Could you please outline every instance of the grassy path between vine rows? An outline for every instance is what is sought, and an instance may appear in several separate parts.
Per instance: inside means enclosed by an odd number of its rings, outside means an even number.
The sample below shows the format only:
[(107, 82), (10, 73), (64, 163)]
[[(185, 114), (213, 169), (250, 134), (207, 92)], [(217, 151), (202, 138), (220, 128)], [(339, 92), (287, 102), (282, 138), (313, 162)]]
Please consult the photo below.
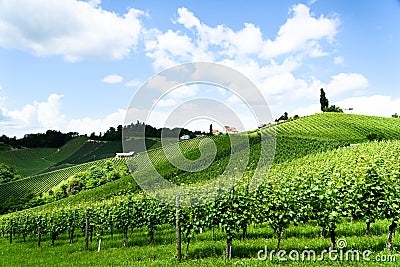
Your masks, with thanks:
[[(117, 234), (103, 238), (100, 252), (97, 251), (98, 243), (97, 237), (93, 236), (93, 241), (89, 243), (89, 252), (84, 251), (84, 238), (81, 232), (72, 244), (68, 244), (68, 236), (61, 235), (52, 248), (50, 240), (44, 239), (38, 248), (35, 236), (28, 237), (27, 242), (23, 242), (21, 238), (15, 238), (10, 246), (7, 237), (0, 238), (0, 266), (165, 266), (178, 265), (175, 255), (175, 233), (173, 227), (165, 225), (160, 227), (155, 234), (154, 245), (149, 247), (146, 231), (138, 229), (129, 234), (126, 248), (122, 246), (122, 235)], [(324, 261), (292, 261), (280, 262), (276, 260), (272, 261), (269, 258), (270, 251), (276, 247), (276, 239), (272, 229), (264, 225), (249, 228), (248, 239), (243, 240), (235, 239), (233, 245), (233, 252), (234, 258), (230, 260), (225, 259), (225, 234), (221, 231), (215, 230), (213, 242), (212, 231), (208, 230), (195, 236), (189, 247), (189, 257), (181, 262), (178, 266), (397, 266), (396, 262), (378, 262), (374, 259), (390, 256), (395, 256), (400, 262), (400, 255), (395, 251), (389, 252), (385, 250), (387, 234), (388, 221), (380, 221), (371, 226), (371, 233), (369, 237), (363, 236), (364, 222), (358, 222), (350, 223), (344, 222), (339, 225), (337, 231), (337, 239), (344, 238), (347, 242), (347, 247), (342, 251), (353, 250), (363, 251), (368, 249), (373, 252), (369, 257), (371, 261), (354, 261), (350, 260), (332, 261), (325, 257)], [(304, 226), (290, 227), (286, 232), (285, 237), (282, 241), (282, 249), (287, 251), (296, 250), (301, 254), (303, 250), (316, 250), (318, 259), (321, 251), (327, 248), (330, 243), (329, 238), (319, 238), (319, 227), (310, 223)], [(268, 250), (268, 260), (260, 261), (257, 256), (259, 250), (264, 249), (267, 244)], [(183, 255), (185, 254), (186, 242), (182, 244)], [(396, 235), (394, 241), (396, 243), (400, 242), (400, 238)]]

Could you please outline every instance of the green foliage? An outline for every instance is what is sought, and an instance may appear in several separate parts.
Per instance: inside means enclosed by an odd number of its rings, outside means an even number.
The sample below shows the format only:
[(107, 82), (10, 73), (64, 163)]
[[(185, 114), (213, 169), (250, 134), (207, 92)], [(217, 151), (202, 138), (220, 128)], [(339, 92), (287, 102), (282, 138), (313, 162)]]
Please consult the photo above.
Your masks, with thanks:
[[(0, 185), (0, 202), (5, 202), (8, 198), (12, 196), (18, 198), (24, 198), (28, 195), (34, 192), (34, 196), (38, 196), (41, 194), (50, 190), (54, 187), (70, 177), (78, 173), (84, 172), (93, 166), (101, 167), (107, 164), (107, 161), (111, 161), (114, 166), (119, 166), (125, 164), (125, 161), (122, 159), (112, 159), (110, 160), (101, 160), (78, 165), (51, 172), (46, 173), (15, 181)], [(66, 193), (64, 192), (58, 193), (58, 197), (66, 196)], [(86, 174), (78, 174), (84, 176)], [(126, 170), (121, 173), (126, 173)]]
[(323, 112), (330, 112), (343, 113), (343, 111), (340, 107), (333, 105), (330, 106), (323, 109)]
[(320, 99), (321, 111), (324, 111), (324, 109), (328, 108), (329, 104), (329, 102), (327, 98), (326, 97), (326, 96), (325, 92), (323, 88), (321, 88), (320, 91)]
[(382, 135), (380, 134), (374, 133), (370, 133), (368, 134), (367, 134), (366, 138), (370, 141), (382, 141), (384, 139)]
[(0, 184), (2, 183), (6, 183), (12, 181), (20, 179), (20, 176), (16, 170), (15, 167), (6, 165), (6, 164), (0, 162)]
[(367, 135), (372, 132), (381, 133), (383, 139), (400, 139), (400, 125), (399, 121), (393, 118), (387, 118), (371, 116), (337, 113), (323, 113), (305, 117), (300, 119), (279, 124), (275, 126), (276, 128), (277, 136), (284, 136), (316, 138), (322, 140), (341, 140), (353, 143), (356, 143), (368, 141)]
[[(277, 144), (274, 164), (265, 176), (265, 182), (254, 192), (249, 191), (246, 181), (236, 184), (228, 194), (224, 194), (210, 204), (198, 207), (182, 208), (180, 222), (185, 241), (195, 238), (201, 231), (211, 229), (222, 229), (224, 237), (236, 239), (240, 233), (244, 239), (245, 233), (250, 225), (268, 224), (279, 241), (292, 225), (304, 225), (311, 222), (329, 233), (334, 237), (340, 223), (350, 217), (370, 223), (385, 219), (397, 222), (400, 215), (400, 186), (398, 182), (400, 175), (400, 164), (398, 160), (400, 141), (371, 142), (359, 146), (345, 147), (352, 141), (367, 141), (367, 134), (373, 129), (378, 132), (385, 128), (383, 138), (394, 139), (399, 137), (399, 126), (391, 119), (341, 114), (324, 113), (277, 125)], [(95, 165), (89, 165), (79, 172), (74, 172), (74, 178), (60, 186), (60, 191), (52, 189), (53, 195), (65, 196), (74, 195), (54, 203), (33, 209), (5, 215), (0, 217), (0, 229), (11, 230), (24, 236), (34, 232), (39, 225), (43, 235), (54, 241), (59, 236), (81, 228), (85, 220), (85, 211), (89, 211), (90, 228), (97, 239), (116, 232), (123, 233), (125, 245), (128, 229), (141, 229), (147, 231), (149, 243), (153, 242), (162, 224), (174, 225), (174, 208), (160, 203), (139, 191), (132, 178), (128, 176), (124, 161), (120, 162), (114, 161), (100, 161)], [(173, 182), (199, 185), (213, 179), (223, 172), (230, 156), (229, 136), (223, 135), (213, 137), (217, 150), (215, 161), (203, 171), (195, 173), (184, 172), (171, 165), (162, 149), (149, 150), (149, 155), (158, 172)], [(251, 146), (250, 157), (244, 177), (250, 176), (257, 166), (260, 148), (259, 130), (248, 134)], [(201, 155), (198, 146), (201, 139), (195, 139), (180, 143), (184, 156), (190, 159), (197, 159)], [(143, 165), (143, 154), (139, 154), (132, 160), (137, 168), (133, 175), (146, 175), (147, 166)], [(92, 186), (99, 186), (87, 191), (82, 190)], [(321, 139), (330, 137), (330, 141)], [(84, 192), (73, 195), (80, 190)], [(112, 181), (116, 177), (123, 178)]]
[(14, 166), (19, 173), (23, 176), (33, 175), (50, 167), (68, 158), (77, 150), (85, 144), (87, 139), (84, 137), (78, 137), (80, 138), (75, 138), (60, 148), (26, 148), (7, 150), (0, 150), (0, 162), (10, 165)]

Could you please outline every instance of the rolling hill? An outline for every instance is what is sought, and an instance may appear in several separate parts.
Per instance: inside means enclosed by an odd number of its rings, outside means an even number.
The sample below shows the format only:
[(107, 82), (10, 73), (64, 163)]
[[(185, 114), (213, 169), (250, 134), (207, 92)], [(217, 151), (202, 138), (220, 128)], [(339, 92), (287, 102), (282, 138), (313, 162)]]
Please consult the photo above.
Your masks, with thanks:
[[(378, 133), (385, 139), (400, 139), (400, 119), (386, 118), (335, 113), (325, 113), (301, 118), (297, 120), (281, 123), (271, 126), (275, 128), (277, 138), (276, 143), (276, 150), (274, 162), (278, 163), (292, 160), (306, 155), (330, 150), (356, 143), (365, 142), (369, 133)], [(94, 159), (98, 159), (101, 165), (101, 159), (113, 156), (115, 152), (122, 150), (120, 142), (94, 142), (81, 138), (72, 141), (64, 146), (60, 151), (70, 151), (68, 157), (54, 164), (52, 168), (48, 168), (45, 172), (52, 171), (47, 175), (44, 173), (41, 175), (29, 177), (20, 181), (9, 183), (5, 185), (0, 185), (0, 191), (5, 192), (15, 192), (16, 188), (20, 191), (17, 195), (21, 196), (33, 191), (37, 194), (44, 192), (47, 187), (38, 186), (32, 185), (37, 181), (42, 184), (49, 180), (49, 184), (55, 186), (55, 180), (59, 182), (84, 169), (87, 164), (79, 165)], [(95, 194), (98, 199), (106, 198), (118, 194), (112, 190), (95, 189), (94, 190), (103, 190), (101, 194)], [(182, 143), (182, 147), (188, 151), (196, 150), (198, 148), (192, 144), (197, 140), (191, 140)], [(159, 158), (163, 154), (162, 150), (157, 149), (153, 149), (150, 154), (155, 158)], [(152, 140), (153, 147), (159, 147), (159, 140)], [(4, 201), (9, 194), (4, 192), (3, 197), (0, 196), (0, 201)], [(214, 137), (215, 141), (224, 138), (225, 135)], [(130, 178), (125, 178), (128, 184), (132, 184)], [(64, 167), (70, 167), (66, 171), (62, 171)], [(102, 186), (105, 187), (109, 186), (114, 188), (112, 184)], [(167, 162), (164, 155), (162, 162)], [(191, 175), (190, 179), (193, 180), (195, 176)], [(23, 160), (18, 164), (23, 166)], [(57, 173), (61, 176), (55, 179)], [(121, 181), (115, 181), (112, 183), (121, 183)], [(187, 179), (183, 176), (178, 179)], [(74, 196), (69, 201), (73, 201), (73, 198), (79, 196)], [(71, 154), (72, 148), (76, 150)], [(84, 192), (84, 194), (92, 194), (89, 192)], [(221, 158), (220, 162), (227, 159)], [(35, 162), (33, 157), (31, 162)], [(136, 186), (133, 182), (132, 186)]]
[[(400, 240), (391, 238), (399, 216), (400, 190), (397, 180), (400, 176), (398, 159), (400, 148), (400, 120), (366, 116), (324, 113), (302, 118), (272, 126), (276, 133), (276, 151), (273, 165), (257, 191), (250, 192), (245, 178), (256, 169), (260, 151), (259, 132), (272, 130), (268, 127), (250, 132), (250, 155), (243, 182), (238, 184), (227, 194), (204, 206), (179, 208), (179, 223), (188, 256), (187, 265), (218, 261), (217, 267), (226, 265), (227, 261), (223, 254), (233, 251), (234, 259), (244, 265), (261, 264), (254, 255), (268, 243), (268, 248), (279, 249), (282, 237), (283, 249), (298, 250), (310, 247), (319, 251), (337, 246), (336, 240), (347, 239), (346, 249), (371, 249), (374, 256), (379, 256), (386, 247)], [(171, 252), (175, 251), (175, 231), (176, 207), (158, 202), (143, 194), (130, 175), (58, 201), (19, 212), (0, 216), (0, 228), (7, 238), (0, 240), (0, 246), (19, 246), (32, 248), (32, 244), (40, 244), (42, 238), (50, 244), (40, 250), (59, 251), (58, 247), (68, 249), (68, 253), (74, 252), (82, 259), (93, 259), (99, 255), (108, 254), (108, 262), (114, 264), (127, 249), (140, 258), (129, 258), (126, 264), (174, 265), (178, 262)], [(155, 167), (164, 177), (177, 184), (204, 184), (222, 173), (230, 157), (229, 139), (226, 134), (212, 137), (217, 149), (215, 160), (205, 169), (196, 173), (182, 171), (169, 162), (162, 149), (151, 149), (148, 154)], [(18, 186), (17, 182), (0, 185), (0, 192), (17, 190), (28, 189), (42, 191), (47, 179), (61, 180), (86, 167), (87, 163), (20, 180), (27, 184)], [(188, 158), (195, 159), (201, 154), (197, 146), (201, 138), (180, 142), (180, 148)], [(89, 243), (89, 253), (80, 254), (85, 239), (81, 230), (84, 224), (97, 242)], [(146, 165), (142, 165), (143, 152), (133, 159), (138, 168), (133, 176), (144, 176), (148, 174)], [(370, 134), (392, 141), (367, 142)], [(95, 151), (95, 145), (89, 144), (93, 149), (82, 148), (77, 155), (89, 155), (83, 151)], [(332, 263), (325, 257), (319, 266), (326, 266)], [(12, 239), (27, 238), (27, 244)], [(358, 146), (348, 147), (353, 143), (365, 143)], [(89, 163), (102, 165), (103, 160)], [(169, 254), (158, 252), (168, 250)], [(123, 160), (114, 163), (124, 164)], [(72, 234), (76, 228), (76, 237)]]
[[(3, 145), (0, 150), (0, 162), (14, 166), (23, 177), (44, 173), (93, 161), (114, 157), (116, 152), (122, 152), (122, 146), (120, 141), (98, 141), (90, 140), (86, 137), (81, 136), (70, 141), (59, 149), (55, 148), (24, 148), (18, 149)], [(146, 144), (149, 149), (155, 148), (160, 146), (160, 139), (156, 138), (146, 138)]]
[(357, 115), (340, 113), (321, 113), (282, 123), (274, 126), (278, 135), (296, 137), (296, 136), (322, 139), (329, 140), (343, 140), (356, 143), (367, 141), (368, 134), (376, 134), (383, 139), (400, 139), (400, 119), (361, 115)]

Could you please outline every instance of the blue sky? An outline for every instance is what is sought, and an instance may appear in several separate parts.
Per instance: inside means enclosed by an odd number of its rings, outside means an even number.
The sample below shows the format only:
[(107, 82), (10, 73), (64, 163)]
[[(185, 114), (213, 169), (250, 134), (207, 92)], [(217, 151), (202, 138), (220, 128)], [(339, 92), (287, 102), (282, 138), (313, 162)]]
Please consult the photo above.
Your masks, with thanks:
[[(312, 1), (174, 1), (97, 0), (91, 1), (57, 0), (38, 1), (32, 0), (0, 0), (0, 134), (20, 136), (29, 132), (39, 132), (49, 129), (87, 133), (103, 131), (124, 122), (126, 111), (134, 94), (144, 82), (158, 72), (181, 63), (200, 61), (220, 63), (238, 70), (253, 81), (268, 101), (273, 117), (278, 117), (283, 113), (306, 115), (319, 112), (319, 88), (324, 88), (331, 103), (344, 108), (354, 107), (353, 113), (386, 116), (400, 112), (400, 2), (395, 0), (369, 1), (326, 0)], [(185, 101), (185, 97), (209, 96), (233, 103), (231, 96), (204, 90), (200, 87), (184, 87), (185, 93), (166, 96), (162, 103), (170, 108)], [(161, 115), (150, 123), (162, 126)]]

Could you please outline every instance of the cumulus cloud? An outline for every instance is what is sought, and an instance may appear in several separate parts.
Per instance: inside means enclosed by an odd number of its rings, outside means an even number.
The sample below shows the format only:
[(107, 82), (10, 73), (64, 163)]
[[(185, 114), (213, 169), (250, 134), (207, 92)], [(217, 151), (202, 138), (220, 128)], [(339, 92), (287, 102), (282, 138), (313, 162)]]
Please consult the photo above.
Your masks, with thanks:
[(326, 87), (326, 92), (331, 96), (335, 96), (351, 91), (364, 89), (368, 87), (369, 85), (368, 81), (362, 74), (356, 73), (340, 73), (334, 76), (333, 76), (331, 81), (330, 82)]
[(24, 130), (28, 130), (35, 131), (51, 129), (62, 129), (65, 125), (66, 122), (65, 115), (61, 114), (61, 110), (62, 106), (60, 101), (63, 96), (64, 95), (52, 94), (47, 98), (47, 101), (39, 102), (35, 101), (33, 104), (29, 104), (25, 105), (22, 109), (8, 110), (3, 107), (2, 109), (2, 113), (5, 120), (0, 125), (6, 129), (3, 130), (7, 131), (7, 129)]
[(157, 107), (170, 107), (175, 106), (179, 103), (174, 99), (168, 98), (164, 99), (161, 99), (155, 103)]
[(142, 26), (140, 19), (144, 12), (130, 8), (125, 15), (121, 15), (104, 10), (99, 6), (102, 1), (94, 0), (87, 2), (72, 0), (50, 0), (36, 1), (14, 0), (1, 0), (0, 5), (0, 47), (7, 48), (14, 48), (31, 52), (36, 55), (60, 55), (67, 61), (75, 61), (83, 59), (121, 59), (128, 55), (137, 45)]
[(111, 74), (106, 76), (102, 79), (103, 82), (112, 84), (121, 83), (123, 81), (123, 77), (119, 75), (115, 74)]
[(285, 24), (280, 27), (277, 37), (274, 41), (268, 40), (267, 41), (263, 51), (263, 56), (267, 58), (275, 57), (284, 54), (301, 50), (308, 50), (312, 53), (322, 53), (316, 41), (324, 39), (331, 41), (336, 34), (339, 21), (337, 18), (327, 18), (323, 16), (316, 18), (310, 14), (310, 8), (302, 4), (294, 5), (290, 12), (291, 16), (286, 22)]
[(199, 89), (200, 88), (196, 85), (194, 84), (192, 85), (188, 85), (180, 86), (172, 90), (167, 93), (168, 97), (169, 97), (173, 99), (179, 99), (186, 98), (194, 96), (198, 93)]
[(70, 131), (89, 134), (93, 132), (105, 132), (109, 127), (123, 124), (126, 112), (127, 111), (122, 109), (107, 115), (102, 118), (91, 118), (87, 117), (80, 119), (73, 119), (69, 120), (62, 112), (62, 99), (63, 95), (51, 94), (46, 101), (36, 101), (32, 104), (28, 104), (19, 109), (8, 110), (3, 106), (1, 107), (2, 119), (0, 122), (0, 126), (1, 132), (7, 135), (21, 137), (27, 133), (43, 132), (50, 129), (66, 132)]
[[(382, 95), (374, 95), (368, 96), (346, 98), (339, 101), (335, 101), (331, 104), (341, 107), (346, 113), (360, 114), (365, 115), (378, 116), (389, 117), (395, 113), (400, 114), (400, 99), (394, 99), (390, 96)], [(321, 112), (319, 104), (314, 104), (306, 107), (299, 108), (293, 111), (293, 114), (297, 114), (301, 116), (310, 115)], [(354, 109), (350, 111), (349, 108)]]
[(251, 23), (244, 23), (243, 28), (237, 31), (235, 31), (224, 25), (219, 25), (211, 27), (202, 22), (190, 11), (183, 7), (178, 9), (178, 16), (175, 22), (182, 25), (194, 35), (194, 38), (183, 32), (169, 30), (164, 33), (157, 31), (151, 32), (151, 36), (147, 39), (146, 44), (147, 55), (154, 59), (154, 66), (157, 68), (165, 68), (182, 61), (197, 60), (219, 61), (225, 59), (237, 59), (250, 56), (262, 59), (271, 59), (281, 55), (285, 55), (291, 53), (301, 52), (311, 57), (319, 57), (329, 54), (323, 51), (322, 42), (326, 42), (331, 43), (335, 36), (340, 22), (338, 18), (321, 16), (317, 17), (310, 13), (310, 8), (302, 4), (299, 4), (292, 7), (288, 19), (280, 28), (275, 39), (263, 39), (263, 35), (260, 28)]
[(142, 82), (138, 80), (131, 80), (125, 83), (126, 88), (127, 87), (139, 87), (137, 86), (141, 85)]
[[(252, 23), (245, 23), (242, 28), (236, 31), (224, 25), (219, 25), (212, 27), (204, 23), (190, 11), (183, 7), (178, 9), (178, 15), (174, 22), (183, 25), (187, 31), (177, 31), (169, 30), (165, 32), (154, 31), (145, 39), (145, 48), (149, 57), (153, 59), (153, 64), (156, 69), (165, 68), (184, 62), (195, 61), (209, 61), (221, 63), (239, 71), (251, 79), (267, 97), (275, 96), (291, 92), (291, 97), (299, 97), (305, 95), (308, 99), (310, 90), (319, 90), (311, 87), (324, 83), (314, 78), (305, 79), (296, 77), (295, 72), (307, 57), (316, 57), (329, 55), (323, 50), (329, 50), (340, 22), (337, 17), (316, 16), (310, 12), (310, 8), (302, 4), (297, 4), (290, 9), (289, 18), (280, 28), (275, 38), (269, 39), (264, 39), (261, 29)], [(335, 84), (331, 86), (335, 91), (340, 91), (342, 87)], [(287, 58), (274, 59), (282, 55)]]
[(390, 96), (380, 95), (375, 95), (371, 96), (367, 96), (348, 98), (342, 100), (334, 103), (344, 109), (353, 108), (353, 113), (359, 114), (389, 117), (395, 113), (400, 114), (400, 99), (394, 99)]
[(78, 132), (82, 134), (89, 134), (93, 132), (100, 133), (98, 132), (103, 132), (103, 133), (109, 129), (112, 125), (114, 127), (118, 125), (123, 125), (126, 113), (126, 110), (120, 109), (117, 111), (107, 115), (103, 118), (97, 119), (99, 118), (91, 118), (87, 117), (80, 119), (73, 119), (69, 121), (66, 127), (67, 131), (74, 131)]

